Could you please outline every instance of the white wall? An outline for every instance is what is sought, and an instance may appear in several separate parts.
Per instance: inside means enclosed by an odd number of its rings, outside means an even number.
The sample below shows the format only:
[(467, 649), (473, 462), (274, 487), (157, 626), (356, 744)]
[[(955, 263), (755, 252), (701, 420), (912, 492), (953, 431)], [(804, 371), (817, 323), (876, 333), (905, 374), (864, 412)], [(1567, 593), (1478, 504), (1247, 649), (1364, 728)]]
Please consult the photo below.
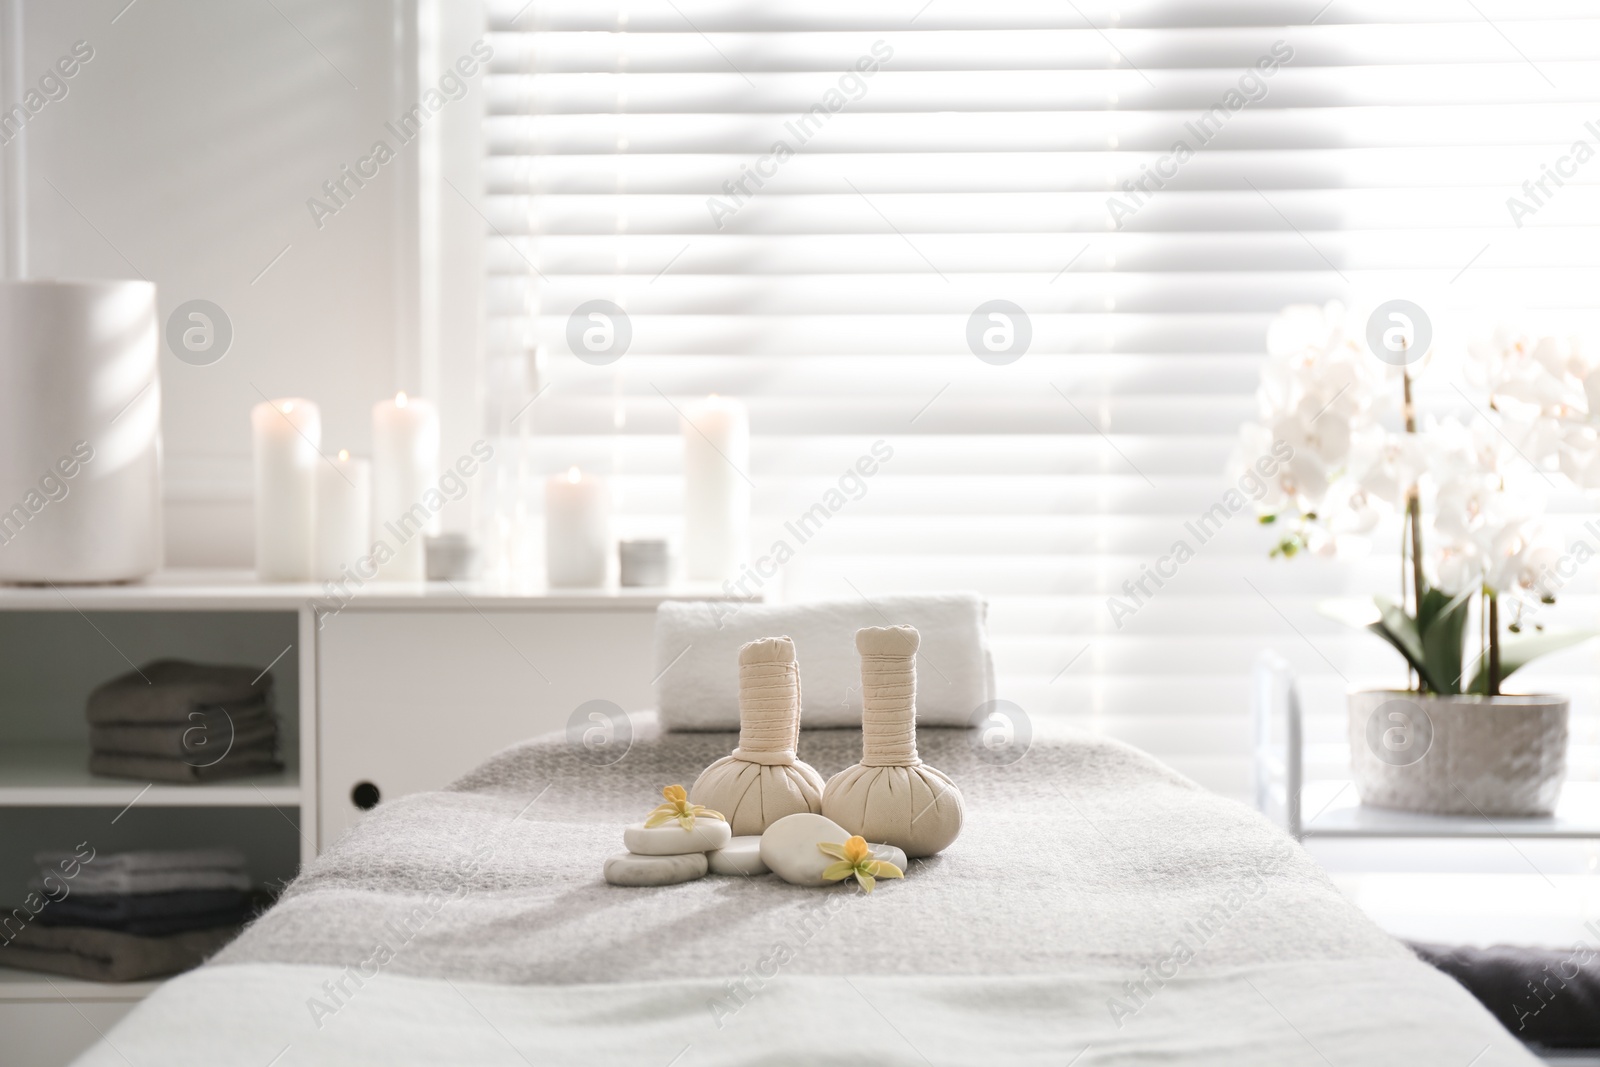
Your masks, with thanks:
[[(40, 0), (6, 0), (4, 104), (8, 107), (83, 40), (94, 56), (67, 82), (67, 95), (40, 108), (21, 134), (3, 147), (7, 276), (35, 278), (146, 277), (158, 283), (162, 323), (178, 304), (197, 297), (216, 302), (231, 319), (235, 340), (224, 359), (210, 366), (189, 366), (163, 347), (161, 360), (169, 565), (250, 565), (250, 407), (264, 397), (307, 396), (322, 405), (325, 450), (367, 451), (372, 401), (401, 390), (455, 390), (440, 399), (446, 404), (447, 434), (465, 432), (459, 425), (475, 388), (475, 374), (449, 373), (435, 360), (442, 349), (461, 362), (457, 370), (476, 366), (475, 332), (460, 339), (466, 320), (476, 321), (471, 291), (451, 295), (473, 309), (431, 313), (429, 343), (422, 343), (418, 200), (429, 192), (422, 155), (435, 140), (479, 125), (480, 86), (446, 107), (427, 136), (406, 144), (384, 127), (418, 100), (417, 0), (202, 2), (201, 0), (94, 0), (61, 5)], [(383, 138), (397, 156), (319, 228), (306, 205), (322, 185)], [(440, 344), (439, 321), (448, 317), (458, 337)], [(471, 25), (475, 3), (449, 15)], [(461, 224), (460, 200), (446, 221)]]

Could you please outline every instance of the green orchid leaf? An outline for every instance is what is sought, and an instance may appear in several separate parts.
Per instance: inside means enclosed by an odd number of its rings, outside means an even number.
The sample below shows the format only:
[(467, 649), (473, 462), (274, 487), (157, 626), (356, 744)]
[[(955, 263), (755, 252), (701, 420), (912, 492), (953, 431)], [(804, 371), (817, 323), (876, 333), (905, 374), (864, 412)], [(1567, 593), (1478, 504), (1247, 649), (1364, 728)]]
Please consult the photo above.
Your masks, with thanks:
[(1419, 630), (1427, 630), (1439, 616), (1468, 602), (1476, 591), (1470, 587), (1453, 597), (1440, 589), (1425, 584), (1423, 590), (1422, 605), (1417, 616)]
[(1417, 622), (1426, 669), (1425, 676), (1431, 680), (1434, 692), (1452, 694), (1461, 692), (1465, 669), (1463, 664), (1466, 635), (1470, 612), (1471, 588), (1453, 597), (1435, 588), (1426, 588)]
[(1438, 687), (1429, 673), (1421, 636), (1415, 620), (1408, 616), (1400, 606), (1384, 597), (1374, 597), (1374, 602), (1380, 614), (1380, 621), (1371, 624), (1368, 628), (1396, 648), (1418, 674), (1427, 688), (1438, 691)]
[[(1502, 636), (1500, 660), (1502, 681), (1527, 664), (1540, 657), (1574, 646), (1597, 636), (1596, 631), (1582, 630), (1547, 630)], [(1487, 693), (1488, 663), (1484, 657), (1479, 662), (1467, 692), (1482, 695)]]
[(1336, 598), (1321, 602), (1318, 606), (1319, 613), (1333, 620), (1355, 628), (1369, 631), (1382, 638), (1398, 651), (1426, 682), (1428, 675), (1424, 645), (1416, 624), (1398, 605), (1382, 597), (1367, 598)]

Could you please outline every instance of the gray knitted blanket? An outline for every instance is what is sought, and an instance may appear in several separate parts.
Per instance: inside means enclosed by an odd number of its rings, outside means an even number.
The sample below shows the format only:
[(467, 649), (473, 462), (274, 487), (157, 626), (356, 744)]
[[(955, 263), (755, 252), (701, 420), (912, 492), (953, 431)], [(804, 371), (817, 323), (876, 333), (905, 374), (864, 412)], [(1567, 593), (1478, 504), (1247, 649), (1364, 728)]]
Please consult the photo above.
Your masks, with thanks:
[[(922, 758), (952, 776), (966, 797), (967, 821), (958, 842), (867, 897), (849, 885), (807, 890), (766, 877), (718, 876), (655, 890), (608, 887), (601, 864), (671, 782), (690, 784), (700, 769), (735, 746), (734, 734), (658, 734), (650, 717), (636, 717), (637, 741), (618, 763), (596, 767), (559, 737), (509, 748), (448, 790), (386, 802), (312, 864), (274, 907), (206, 966), (166, 985), (85, 1056), (82, 1063), (269, 1063), (367, 1063), (487, 1062), (693, 1064), (848, 1062), (901, 1063), (1342, 1063), (1536, 1063), (1460, 987), (1415, 959), (1350, 905), (1297, 845), (1253, 812), (1207, 792), (1129, 746), (1078, 734), (1038, 739), (1019, 762), (991, 767), (970, 751), (965, 730), (922, 730)], [(859, 732), (821, 729), (803, 734), (800, 755), (827, 776), (858, 758)]]

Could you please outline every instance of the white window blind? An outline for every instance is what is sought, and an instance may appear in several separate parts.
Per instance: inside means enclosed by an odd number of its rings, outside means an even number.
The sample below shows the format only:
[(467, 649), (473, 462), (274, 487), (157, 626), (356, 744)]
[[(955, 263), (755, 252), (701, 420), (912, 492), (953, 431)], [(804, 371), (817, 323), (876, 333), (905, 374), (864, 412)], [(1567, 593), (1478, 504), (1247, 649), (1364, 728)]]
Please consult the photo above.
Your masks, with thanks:
[[(1060, 716), (1153, 750), (1208, 786), (1242, 795), (1248, 783), (1247, 670), (1259, 649), (1280, 648), (1303, 676), (1317, 740), (1337, 746), (1344, 685), (1400, 681), (1398, 661), (1374, 639), (1344, 635), (1312, 609), (1327, 594), (1388, 590), (1398, 569), (1391, 554), (1349, 566), (1266, 560), (1267, 537), (1242, 513), (1201, 546), (1184, 527), (1224, 494), (1223, 465), (1252, 401), (1268, 320), (1289, 302), (1415, 300), (1442, 321), (1492, 304), (1523, 312), (1534, 327), (1577, 331), (1594, 325), (1599, 160), (1563, 163), (1579, 140), (1600, 148), (1600, 20), (1589, 2), (1491, 3), (1486, 0), (1077, 2), (1000, 0), (498, 1), (490, 4), (491, 66), (484, 180), (489, 359), (541, 346), (552, 385), (531, 410), (542, 470), (578, 465), (612, 476), (624, 536), (680, 530), (678, 406), (712, 392), (741, 397), (751, 407), (756, 557), (881, 440), (893, 454), (760, 591), (776, 600), (970, 587), (989, 596), (1001, 694), (1035, 716)], [(615, 364), (592, 366), (568, 348), (568, 316), (596, 299), (625, 309), (632, 341)], [(1577, 652), (1550, 677), (1576, 698), (1576, 771), (1594, 776), (1595, 686)], [(1186, 537), (1197, 551), (1131, 618), (1115, 619), (1106, 601)], [(1593, 577), (1584, 575), (1561, 609), (1594, 615)], [(1016, 345), (1025, 321), (1026, 353), (1007, 363), (983, 344)], [(1577, 533), (1586, 501), (1571, 499), (1559, 519)], [(993, 300), (1019, 307), (1002, 320), (972, 313)]]

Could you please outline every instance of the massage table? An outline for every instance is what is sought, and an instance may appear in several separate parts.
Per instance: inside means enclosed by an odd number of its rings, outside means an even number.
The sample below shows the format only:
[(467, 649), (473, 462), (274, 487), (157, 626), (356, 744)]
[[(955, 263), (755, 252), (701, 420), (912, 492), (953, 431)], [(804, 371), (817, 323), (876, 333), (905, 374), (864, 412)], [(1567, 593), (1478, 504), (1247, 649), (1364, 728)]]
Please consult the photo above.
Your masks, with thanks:
[[(1414, 1065), (1490, 1067), (1538, 1062), (1454, 981), (1420, 961), (1347, 902), (1296, 842), (1248, 808), (1208, 792), (1135, 748), (1078, 732), (1040, 729), (1023, 758), (999, 767), (981, 758), (965, 729), (922, 728), (921, 756), (953, 777), (966, 797), (966, 825), (954, 845), (866, 895), (850, 882), (819, 890), (788, 885), (774, 876), (717, 876), (661, 888), (614, 888), (601, 879), (602, 863), (672, 782), (685, 784), (737, 742), (735, 733), (667, 733), (650, 714), (634, 716), (635, 742), (622, 760), (597, 767), (560, 734), (506, 749), (448, 789), (385, 802), (302, 872), (276, 904), (208, 963), (163, 985), (77, 1062), (88, 1067), (203, 1065), (615, 1064), (686, 1067), (739, 1064), (1032, 1065)], [(826, 776), (859, 759), (859, 730), (805, 729), (798, 754)]]

